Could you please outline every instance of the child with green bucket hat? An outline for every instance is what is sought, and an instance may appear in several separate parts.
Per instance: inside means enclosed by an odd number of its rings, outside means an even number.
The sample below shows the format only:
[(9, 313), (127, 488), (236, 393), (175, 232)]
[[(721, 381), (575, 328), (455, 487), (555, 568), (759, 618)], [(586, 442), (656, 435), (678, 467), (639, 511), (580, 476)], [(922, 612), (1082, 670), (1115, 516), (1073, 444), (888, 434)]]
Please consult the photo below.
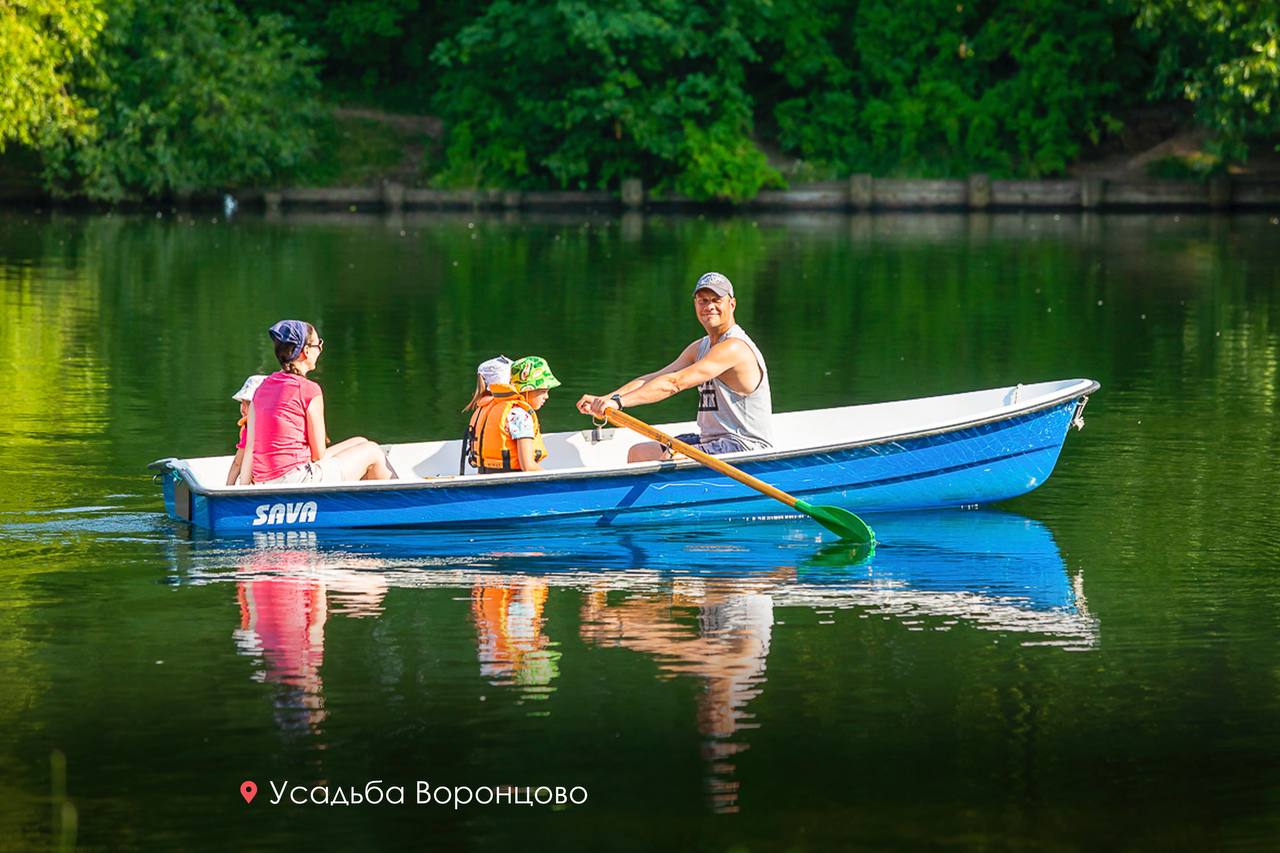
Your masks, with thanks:
[(510, 385), (500, 383), (489, 386), (493, 398), (479, 411), (473, 460), (480, 473), (540, 470), (547, 455), (536, 412), (545, 404), (551, 390), (561, 384), (552, 373), (545, 359), (531, 355), (511, 363)]

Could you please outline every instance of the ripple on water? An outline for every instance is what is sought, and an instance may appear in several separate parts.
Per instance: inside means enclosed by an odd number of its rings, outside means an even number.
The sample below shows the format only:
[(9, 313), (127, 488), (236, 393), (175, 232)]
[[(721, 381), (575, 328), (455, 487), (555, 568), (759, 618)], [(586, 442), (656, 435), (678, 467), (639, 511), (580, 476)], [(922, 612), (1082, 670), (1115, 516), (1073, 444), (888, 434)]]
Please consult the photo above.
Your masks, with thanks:
[[(55, 540), (69, 534), (135, 534), (142, 538), (172, 535), (175, 526), (164, 516), (155, 513), (119, 511), (118, 507), (106, 505), (0, 513), (0, 538), (40, 540)], [(40, 520), (9, 521), (13, 518), (32, 518)]]

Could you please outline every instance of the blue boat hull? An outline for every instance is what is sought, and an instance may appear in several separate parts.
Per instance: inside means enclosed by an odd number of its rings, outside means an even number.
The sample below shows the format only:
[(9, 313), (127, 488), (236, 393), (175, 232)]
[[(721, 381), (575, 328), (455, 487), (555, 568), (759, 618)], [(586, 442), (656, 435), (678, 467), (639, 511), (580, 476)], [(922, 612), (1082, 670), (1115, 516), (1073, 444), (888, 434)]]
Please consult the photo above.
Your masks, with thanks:
[[(602, 525), (649, 523), (671, 518), (696, 521), (786, 514), (785, 507), (740, 484), (697, 466), (671, 463), (657, 470), (535, 478), (466, 478), (445, 484), (415, 482), (368, 488), (239, 493), (203, 492), (190, 486), (177, 469), (169, 469), (163, 479), (166, 508), (171, 517), (219, 532), (264, 532), (274, 530), (375, 527), (422, 527), (541, 521)], [(907, 438), (741, 462), (740, 468), (810, 503), (838, 505), (861, 513), (987, 504), (1022, 495), (1043, 483), (1053, 470), (1080, 400), (1074, 399), (991, 422)]]

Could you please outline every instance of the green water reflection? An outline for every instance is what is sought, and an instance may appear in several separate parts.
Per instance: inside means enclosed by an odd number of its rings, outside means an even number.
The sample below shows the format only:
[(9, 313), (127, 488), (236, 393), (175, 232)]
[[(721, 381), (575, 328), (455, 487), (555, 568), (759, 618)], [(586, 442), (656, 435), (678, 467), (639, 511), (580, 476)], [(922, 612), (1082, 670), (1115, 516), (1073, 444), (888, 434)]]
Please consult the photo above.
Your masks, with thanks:
[[(49, 849), (57, 836), (49, 755), (64, 752), (79, 845), (87, 849), (376, 848), (408, 845), (826, 850), (831, 847), (1266, 848), (1280, 831), (1280, 562), (1274, 495), (1279, 476), (1280, 228), (1269, 215), (759, 217), (755, 219), (436, 216), (197, 220), (165, 211), (163, 217), (0, 217), (0, 683), (0, 846)], [(998, 511), (873, 521), (887, 544), (867, 563), (848, 561), (799, 521), (710, 530), (664, 528), (619, 534), (327, 538), (206, 539), (166, 522), (143, 465), (157, 456), (228, 453), (235, 439), (234, 392), (245, 375), (270, 367), (264, 328), (283, 315), (312, 319), (327, 341), (319, 372), (332, 433), (398, 441), (457, 434), (475, 363), (495, 352), (545, 355), (564, 384), (542, 412), (548, 430), (580, 428), (572, 400), (664, 363), (699, 332), (687, 300), (691, 280), (714, 267), (735, 279), (741, 321), (769, 357), (777, 409), (821, 407), (1084, 375), (1103, 382), (1048, 485)], [(590, 801), (564, 809), (270, 806), (269, 780), (316, 784), (584, 785)], [(674, 400), (649, 411), (656, 420), (687, 418), (693, 402)], [(251, 807), (236, 792), (247, 777), (261, 786)]]

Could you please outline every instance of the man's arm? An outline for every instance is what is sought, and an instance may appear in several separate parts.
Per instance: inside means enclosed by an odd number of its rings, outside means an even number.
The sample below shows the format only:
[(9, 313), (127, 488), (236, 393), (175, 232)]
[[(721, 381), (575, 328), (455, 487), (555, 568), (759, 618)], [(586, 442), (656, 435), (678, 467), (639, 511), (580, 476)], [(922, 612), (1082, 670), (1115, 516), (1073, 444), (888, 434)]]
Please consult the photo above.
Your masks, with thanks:
[(577, 403), (578, 410), (585, 414), (599, 411), (594, 408), (597, 401), (607, 400), (615, 394), (622, 395), (631, 393), (644, 386), (656, 378), (684, 369), (694, 364), (696, 357), (696, 352), (699, 341), (694, 341), (686, 347), (676, 359), (661, 369), (640, 376), (626, 383), (608, 394), (599, 397), (592, 395), (584, 395)]
[[(658, 402), (684, 390), (695, 387), (722, 374), (737, 365), (746, 358), (754, 356), (749, 347), (740, 340), (730, 338), (724, 340), (712, 347), (705, 356), (680, 369), (656, 375), (640, 385), (619, 394), (624, 408)], [(611, 397), (595, 398), (585, 411), (580, 400), (579, 410), (600, 416), (606, 408), (618, 408), (618, 402)], [(692, 352), (692, 346), (686, 353)]]

